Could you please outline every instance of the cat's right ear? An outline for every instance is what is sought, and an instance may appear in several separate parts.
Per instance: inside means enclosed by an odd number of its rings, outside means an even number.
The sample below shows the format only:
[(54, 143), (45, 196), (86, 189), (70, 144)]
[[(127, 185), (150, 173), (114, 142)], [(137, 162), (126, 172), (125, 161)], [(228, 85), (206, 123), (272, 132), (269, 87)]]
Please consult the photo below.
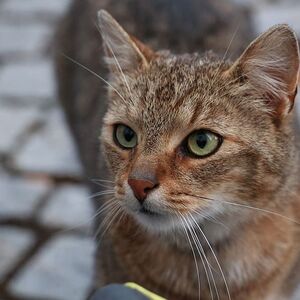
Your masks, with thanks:
[(98, 12), (98, 22), (103, 40), (103, 45), (105, 53), (105, 60), (110, 70), (113, 74), (128, 73), (133, 72), (139, 69), (147, 67), (151, 59), (155, 57), (155, 53), (149, 48), (135, 38), (129, 35), (109, 13), (103, 9)]

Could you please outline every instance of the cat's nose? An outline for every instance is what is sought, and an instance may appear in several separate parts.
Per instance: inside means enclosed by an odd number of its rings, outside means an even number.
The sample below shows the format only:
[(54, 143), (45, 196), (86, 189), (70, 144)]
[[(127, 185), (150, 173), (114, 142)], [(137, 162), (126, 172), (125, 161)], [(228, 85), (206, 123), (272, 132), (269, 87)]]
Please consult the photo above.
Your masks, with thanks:
[(140, 203), (142, 205), (147, 196), (150, 191), (157, 187), (158, 187), (158, 183), (156, 181), (141, 179), (129, 178), (128, 181), (129, 186), (131, 187), (133, 191), (135, 196)]

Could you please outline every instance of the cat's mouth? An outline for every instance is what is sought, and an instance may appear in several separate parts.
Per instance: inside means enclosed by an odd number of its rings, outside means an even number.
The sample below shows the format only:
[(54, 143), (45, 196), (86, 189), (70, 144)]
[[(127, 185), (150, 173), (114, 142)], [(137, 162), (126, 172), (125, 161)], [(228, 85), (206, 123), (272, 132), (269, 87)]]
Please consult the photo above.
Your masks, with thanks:
[(143, 206), (143, 207), (140, 208), (139, 211), (141, 214), (149, 216), (156, 217), (161, 216), (161, 214), (157, 212), (155, 212), (152, 210), (150, 210), (150, 209)]

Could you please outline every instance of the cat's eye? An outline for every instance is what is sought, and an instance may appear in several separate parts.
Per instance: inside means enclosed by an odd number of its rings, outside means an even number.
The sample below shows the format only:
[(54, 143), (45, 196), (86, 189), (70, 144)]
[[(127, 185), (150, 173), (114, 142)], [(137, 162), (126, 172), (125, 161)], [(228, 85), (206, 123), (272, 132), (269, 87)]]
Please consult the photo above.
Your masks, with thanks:
[(137, 136), (135, 132), (129, 127), (125, 125), (121, 124), (117, 124), (115, 127), (114, 132), (114, 138), (116, 142), (120, 147), (128, 149), (134, 148), (137, 144)]
[(195, 156), (200, 157), (205, 157), (212, 154), (216, 152), (221, 144), (222, 140), (220, 136), (214, 133), (207, 130), (199, 130), (190, 134), (187, 139), (186, 146), (189, 153)]

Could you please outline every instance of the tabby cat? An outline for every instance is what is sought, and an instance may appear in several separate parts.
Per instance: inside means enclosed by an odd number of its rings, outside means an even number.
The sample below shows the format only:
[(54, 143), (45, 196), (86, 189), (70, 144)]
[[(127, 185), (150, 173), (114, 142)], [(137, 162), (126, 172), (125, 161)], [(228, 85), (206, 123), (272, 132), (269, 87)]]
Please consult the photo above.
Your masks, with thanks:
[[(254, 42), (235, 63), (223, 62), (223, 58), (241, 51), (252, 38), (251, 18), (245, 9), (224, 0), (85, 0), (73, 0), (69, 11), (58, 28), (56, 66), (60, 99), (76, 141), (87, 178), (108, 177), (96, 142), (107, 101), (109, 108), (103, 129), (103, 146), (115, 183), (116, 199), (105, 202), (102, 196), (94, 200), (97, 211), (104, 202), (102, 214), (98, 212), (95, 224), (96, 232), (100, 221), (103, 225), (96, 270), (95, 283), (99, 286), (112, 282), (134, 281), (170, 299), (288, 299), (299, 279), (298, 275), (298, 226), (299, 212), (297, 194), (298, 158), (293, 121), (293, 107), (298, 65), (298, 53), (294, 35), (286, 25), (274, 28)], [(157, 49), (161, 47), (180, 53), (213, 49), (220, 57), (211, 54), (174, 56), (165, 52), (155, 52), (128, 34), (106, 13), (100, 14), (100, 26), (105, 42), (106, 55), (110, 73), (109, 102), (106, 98), (105, 84), (101, 83), (98, 77), (66, 59), (61, 52), (105, 77), (99, 34), (93, 21), (96, 11), (101, 8), (109, 10), (129, 31)], [(94, 185), (89, 181), (93, 191), (108, 193), (103, 186)]]
[(299, 193), (299, 151), (295, 137), (293, 106), (296, 94), (299, 69), (299, 53), (297, 40), (293, 31), (286, 25), (274, 26), (254, 40), (236, 61), (231, 62), (209, 53), (201, 55), (197, 54), (174, 55), (166, 51), (154, 51), (126, 32), (107, 12), (102, 10), (98, 15), (100, 30), (103, 38), (106, 62), (110, 71), (108, 86), (109, 100), (101, 134), (102, 150), (114, 180), (114, 194), (112, 199), (108, 199), (104, 207), (107, 215), (104, 221), (109, 239), (101, 254), (99, 285), (115, 282), (133, 281), (168, 299), (187, 299), (278, 300), (289, 299), (298, 282), (300, 198)]

